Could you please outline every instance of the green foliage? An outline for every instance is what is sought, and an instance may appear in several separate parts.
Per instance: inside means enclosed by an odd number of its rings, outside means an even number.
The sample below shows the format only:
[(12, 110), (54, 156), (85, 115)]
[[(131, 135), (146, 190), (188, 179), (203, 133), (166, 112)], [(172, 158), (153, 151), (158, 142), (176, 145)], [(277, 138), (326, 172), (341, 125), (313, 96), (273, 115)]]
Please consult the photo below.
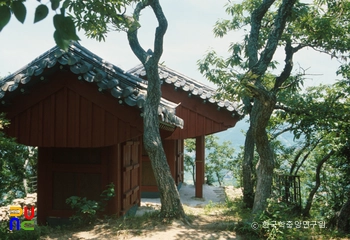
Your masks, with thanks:
[(57, 10), (59, 8), (61, 0), (51, 0), (51, 6), (52, 10)]
[(228, 172), (232, 171), (232, 163), (233, 159), (234, 149), (231, 145), (232, 144), (229, 140), (219, 144), (218, 142), (219, 138), (213, 135), (206, 136), (206, 147), (209, 153), (206, 158), (207, 162), (206, 167), (207, 176), (215, 175), (216, 179), (219, 183), (220, 186), (223, 185), (223, 180), (225, 176)]
[(46, 18), (49, 12), (49, 10), (47, 6), (43, 4), (41, 4), (36, 8), (35, 12), (34, 23), (36, 23)]
[(27, 13), (25, 5), (22, 3), (26, 0), (13, 0), (11, 1), (4, 1), (0, 2), (0, 31), (7, 25), (11, 17), (11, 14), (14, 14), (16, 18), (19, 22), (24, 23), (26, 17), (26, 13)]
[(89, 200), (84, 197), (83, 198), (76, 196), (72, 196), (66, 199), (66, 203), (70, 205), (76, 212), (70, 219), (77, 225), (80, 226), (88, 224), (91, 224), (95, 222), (98, 216), (97, 215), (98, 213), (103, 211), (108, 201), (114, 198), (115, 195), (114, 184), (110, 183), (104, 191), (100, 194), (101, 199), (99, 201)]
[(112, 30), (116, 30), (120, 31), (129, 27), (127, 19), (125, 15), (126, 7), (133, 2), (137, 2), (132, 0), (106, 0), (102, 1), (98, 0), (87, 1), (81, 0), (65, 0), (63, 6), (69, 10), (73, 17), (76, 25), (79, 30), (84, 30), (87, 36), (95, 39), (99, 41), (104, 41), (107, 33)]
[(7, 239), (4, 237), (8, 234), (9, 230), (9, 222), (7, 221), (0, 221), (0, 235), (1, 239)]
[[(0, 238), (3, 240), (16, 240), (20, 239), (33, 240), (38, 240), (42, 234), (41, 230), (37, 225), (34, 229), (34, 230), (29, 231), (23, 230), (16, 230), (10, 233), (9, 232), (5, 233), (1, 232), (1, 229), (0, 232)], [(6, 224), (7, 229), (7, 231), (9, 227), (8, 222), (1, 222), (0, 224), (4, 224), (4, 228)]]
[(7, 25), (10, 20), (11, 16), (11, 11), (9, 7), (5, 5), (0, 5), (0, 31)]
[(115, 192), (114, 185), (113, 183), (109, 183), (111, 184), (107, 185), (107, 188), (102, 192), (100, 196), (101, 198), (102, 207), (104, 208), (107, 201), (111, 200), (114, 196), (115, 198)]
[[(297, 1), (293, 8), (286, 24), (286, 28), (282, 35), (278, 43), (279, 47), (286, 46), (288, 42), (292, 43), (294, 53), (305, 47), (309, 47), (315, 50), (337, 58), (346, 64), (346, 60), (349, 56), (349, 49), (350, 41), (348, 34), (350, 30), (349, 15), (350, 4), (349, 1), (343, 0), (338, 1), (326, 0), (322, 3), (305, 4)], [(216, 22), (213, 32), (216, 37), (222, 37), (227, 35), (231, 31), (244, 30), (244, 35), (241, 42), (232, 42), (228, 48), (229, 57), (218, 56), (214, 50), (208, 51), (202, 60), (198, 61), (199, 70), (208, 80), (218, 85), (219, 89), (219, 95), (234, 100), (238, 100), (246, 96), (251, 97), (251, 93), (247, 89), (249, 86), (248, 82), (254, 83), (254, 79), (246, 73), (253, 68), (249, 64), (251, 52), (249, 54), (248, 44), (251, 34), (248, 30), (251, 25), (251, 15), (262, 2), (258, 0), (246, 0), (239, 3), (231, 2), (226, 5), (226, 9), (229, 19), (222, 19)], [(262, 16), (256, 44), (257, 51), (262, 52), (266, 46), (275, 25), (274, 18), (281, 1), (275, 1), (266, 14)], [(292, 89), (291, 86), (298, 87), (302, 82), (305, 71), (290, 77), (279, 89), (285, 89), (291, 93), (295, 93), (297, 89)], [(283, 75), (272, 74), (278, 63), (271, 61), (265, 74), (271, 74), (275, 77), (274, 81)], [(270, 82), (266, 76), (261, 76), (263, 85), (267, 90), (272, 88), (268, 86)]]
[(24, 21), (26, 17), (26, 8), (23, 3), (22, 1), (13, 1), (11, 4), (11, 9), (13, 13), (19, 22), (24, 23)]
[[(263, 227), (260, 228), (260, 232), (259, 234), (264, 236), (268, 236), (268, 239), (282, 239), (288, 235), (289, 229), (284, 225), (289, 221), (293, 222), (302, 220), (299, 214), (298, 216), (298, 211), (294, 211), (293, 206), (287, 204), (283, 202), (279, 202), (273, 199), (268, 199), (268, 206), (266, 210), (262, 213), (256, 217), (255, 221), (256, 221), (262, 225)], [(272, 226), (271, 223), (276, 223)]]
[[(56, 43), (62, 49), (67, 50), (70, 42), (80, 40), (76, 33), (76, 29), (85, 31), (87, 36), (98, 40), (99, 41), (105, 40), (106, 34), (112, 30), (123, 31), (133, 27), (136, 31), (140, 26), (135, 17), (129, 17), (125, 15), (127, 6), (136, 1), (134, 0), (95, 0), (91, 1), (79, 0), (50, 0), (52, 12), (53, 11), (61, 10), (53, 16), (55, 31), (53, 36)], [(7, 25), (10, 20), (12, 13), (22, 24), (25, 20), (27, 10), (24, 4), (25, 0), (9, 0), (0, 3), (0, 31)], [(39, 0), (36, 8), (34, 18), (34, 24), (48, 17), (49, 9), (46, 4), (41, 4)], [(65, 13), (68, 12), (68, 17)]]
[[(307, 47), (337, 58), (345, 64), (349, 56), (349, 32), (350, 26), (348, 9), (349, 1), (342, 0), (338, 1), (326, 0), (322, 2), (307, 4), (296, 1), (276, 1), (244, 0), (239, 3), (231, 2), (225, 7), (230, 19), (217, 21), (214, 30), (214, 35), (221, 37), (227, 35), (229, 31), (244, 30), (244, 36), (241, 41), (231, 43), (228, 49), (228, 57), (218, 56), (215, 51), (209, 51), (198, 63), (200, 72), (210, 81), (219, 86), (218, 96), (237, 101), (241, 100), (245, 111), (250, 117), (253, 136), (260, 159), (257, 171), (257, 185), (261, 194), (255, 195), (253, 213), (262, 210), (270, 193), (271, 182), (273, 171), (272, 143), (265, 134), (267, 125), (275, 124), (270, 120), (276, 108), (293, 112), (299, 112), (290, 127), (297, 138), (304, 134), (310, 136), (319, 130), (328, 131), (328, 137), (324, 141), (334, 148), (331, 153), (339, 148), (336, 143), (341, 143), (342, 136), (337, 136), (336, 126), (329, 121), (324, 121), (324, 115), (333, 110), (330, 98), (328, 107), (324, 103), (321, 108), (315, 104), (313, 109), (303, 103), (300, 98), (296, 101), (292, 98), (298, 94), (306, 71), (294, 73), (293, 68), (293, 57), (302, 49)], [(276, 72), (276, 63), (273, 59), (277, 49), (284, 50), (285, 60), (280, 72)], [(246, 153), (252, 152), (254, 148), (246, 146)], [(293, 103), (297, 102), (299, 107), (304, 111), (299, 111)], [(282, 112), (281, 116), (286, 119), (288, 115)], [(318, 120), (314, 121), (313, 115), (318, 116)], [(304, 119), (304, 114), (310, 117)], [(297, 124), (301, 128), (294, 128)], [(250, 30), (243, 29), (247, 26)], [(315, 99), (321, 99), (317, 95)], [(343, 69), (342, 74), (347, 71)], [(313, 101), (306, 101), (307, 104)]]
[(319, 223), (325, 219), (319, 217), (305, 218), (301, 217), (298, 213), (298, 211), (294, 211), (293, 207), (281, 202), (279, 202), (273, 199), (269, 199), (267, 210), (257, 215), (252, 219), (245, 217), (244, 208), (239, 207), (240, 202), (231, 202), (231, 206), (236, 209), (235, 214), (237, 214), (241, 220), (236, 224), (234, 230), (239, 234), (244, 236), (248, 239), (300, 239), (304, 240), (309, 239), (337, 239), (345, 236), (340, 234), (337, 231), (330, 229), (327, 225), (323, 226), (323, 223)]
[[(322, 179), (322, 183), (319, 190), (315, 195), (311, 211), (311, 216), (318, 216), (324, 218), (330, 228), (336, 228), (337, 216), (344, 203), (346, 202), (350, 193), (350, 162), (343, 156), (337, 154), (328, 161), (323, 168)], [(309, 186), (305, 189), (308, 190)]]
[(217, 207), (218, 204), (213, 203), (211, 200), (210, 200), (208, 204), (206, 206), (205, 204), (204, 210), (205, 214), (208, 214), (213, 211), (214, 208)]
[(335, 152), (325, 163), (322, 168), (320, 179), (320, 185), (313, 197), (312, 201), (311, 216), (324, 219), (330, 228), (335, 227), (337, 222), (337, 214), (345, 202), (350, 191), (350, 181), (349, 177), (350, 169), (350, 163), (347, 157), (349, 154), (348, 150), (350, 131), (350, 126), (348, 120), (349, 99), (350, 88), (347, 80), (339, 81), (332, 85), (323, 85), (307, 88), (305, 92), (291, 95), (287, 93), (283, 92), (284, 104), (289, 107), (284, 107), (276, 111), (269, 126), (272, 135), (278, 135), (278, 132), (290, 131), (300, 140), (291, 146), (278, 146), (276, 153), (276, 164), (277, 168), (282, 174), (301, 175), (302, 193), (303, 204), (306, 205), (306, 200), (310, 192), (314, 190), (316, 182), (315, 177), (315, 170), (322, 159), (331, 150)]
[[(184, 159), (184, 166), (185, 172), (190, 172), (192, 177), (193, 183), (197, 182), (196, 181), (195, 176), (195, 162), (193, 157), (188, 154), (185, 154)], [(187, 141), (189, 140), (184, 140)]]
[[(35, 148), (29, 147), (16, 143), (15, 139), (7, 137), (4, 133), (1, 128), (6, 126), (8, 123), (3, 117), (3, 115), (0, 115), (0, 147), (1, 145), (0, 154), (0, 199), (2, 199), (1, 205), (9, 203), (14, 199), (25, 195), (25, 187), (23, 183), (23, 179), (28, 179), (37, 175), (36, 171), (37, 157), (37, 151)], [(29, 191), (33, 191), (30, 188)]]
[(63, 49), (68, 49), (70, 43), (70, 39), (75, 41), (80, 40), (78, 36), (76, 34), (75, 26), (73, 21), (71, 17), (65, 16), (64, 17), (64, 12), (61, 14), (56, 14), (53, 19), (55, 30), (54, 35), (55, 43)]
[[(233, 170), (233, 159), (234, 149), (231, 145), (231, 141), (226, 141), (222, 143), (218, 142), (219, 138), (213, 135), (209, 135), (205, 137), (206, 158), (205, 171), (206, 183), (211, 186), (214, 182), (218, 182), (220, 186), (223, 185), (223, 179), (227, 173)], [(184, 157), (184, 163), (185, 171), (192, 173), (193, 180), (195, 183), (195, 158), (193, 155), (195, 152), (195, 139), (185, 139), (185, 145), (186, 153)]]
[[(242, 146), (241, 145), (240, 150), (236, 156), (235, 156), (230, 164), (231, 164), (231, 170), (233, 174), (237, 180), (235, 185), (234, 186), (238, 188), (239, 187), (243, 187), (243, 171), (242, 166), (244, 159), (244, 147)], [(259, 157), (256, 151), (254, 151), (254, 156), (252, 166), (256, 166), (257, 162), (258, 164)], [(256, 181), (256, 172), (254, 171), (252, 171), (251, 180), (252, 178), (253, 183), (257, 182)]]
[(74, 24), (71, 18), (69, 17), (65, 17), (64, 15), (60, 14), (56, 14), (53, 19), (54, 27), (56, 28), (56, 32), (64, 39), (70, 39), (71, 36), (72, 38), (72, 40), (78, 40), (80, 39), (76, 36)]
[[(10, 231), (9, 228), (9, 221), (0, 221), (0, 239), (3, 240), (17, 240), (21, 239), (30, 240), (35, 240), (40, 239), (40, 237), (48, 234), (50, 230), (51, 229), (47, 226), (40, 226), (36, 225), (34, 226), (34, 230), (27, 231), (22, 229)], [(24, 220), (24, 217), (22, 216), (20, 221)]]
[[(61, 9), (61, 14), (56, 14), (54, 17), (54, 25), (56, 30), (54, 34), (54, 38), (57, 45), (63, 49), (67, 51), (69, 45), (69, 41), (74, 40), (79, 40), (79, 37), (76, 35), (74, 22), (71, 17), (65, 17), (65, 9), (63, 6)], [(24, 4), (25, 0), (11, 0), (0, 3), (0, 31), (7, 25), (10, 19), (13, 13), (19, 22), (24, 23), (26, 16), (27, 10)], [(46, 18), (49, 12), (48, 6), (39, 3), (35, 11), (34, 19), (34, 23), (38, 22)], [(50, 0), (51, 4), (51, 9), (54, 11), (58, 9), (60, 5), (61, 0)]]
[(346, 120), (347, 112), (349, 105), (348, 96), (349, 98), (349, 87), (344, 81), (340, 81), (331, 86), (332, 85), (322, 85), (308, 88), (306, 92), (290, 94), (291, 93), (281, 92), (279, 96), (281, 105), (288, 106), (280, 110), (275, 111), (276, 122), (271, 124), (275, 129), (277, 124), (284, 124), (289, 127), (296, 137), (297, 138), (304, 134), (307, 138), (311, 138), (316, 131), (323, 132), (334, 136), (328, 139), (334, 141), (334, 146), (344, 143), (343, 139), (339, 139), (342, 135), (336, 136), (341, 131), (349, 128), (349, 125)]
[(190, 172), (192, 176), (193, 182), (193, 183), (197, 182), (195, 180), (195, 147), (195, 139), (186, 139), (184, 143), (184, 147), (186, 152), (184, 156), (184, 168), (185, 172)]
[[(349, 32), (349, 14), (350, 6), (349, 1), (343, 0), (339, 1), (325, 1), (324, 3), (312, 5), (307, 7), (307, 14), (303, 14), (299, 21), (295, 23), (296, 27), (292, 29), (297, 31), (293, 32), (296, 38), (300, 38), (304, 43), (313, 47), (313, 48), (317, 48), (327, 52), (333, 57), (348, 57), (348, 48), (350, 41), (348, 37), (346, 37)], [(305, 34), (305, 30), (306, 28), (307, 34)], [(304, 32), (302, 32), (303, 28)]]
[(81, 198), (76, 196), (72, 196), (66, 200), (66, 203), (70, 205), (71, 207), (77, 211), (75, 215), (74, 215), (70, 218), (74, 223), (78, 225), (91, 224), (95, 221), (97, 217), (96, 214), (100, 207), (97, 201), (89, 200), (88, 200), (84, 197), (85, 198)]

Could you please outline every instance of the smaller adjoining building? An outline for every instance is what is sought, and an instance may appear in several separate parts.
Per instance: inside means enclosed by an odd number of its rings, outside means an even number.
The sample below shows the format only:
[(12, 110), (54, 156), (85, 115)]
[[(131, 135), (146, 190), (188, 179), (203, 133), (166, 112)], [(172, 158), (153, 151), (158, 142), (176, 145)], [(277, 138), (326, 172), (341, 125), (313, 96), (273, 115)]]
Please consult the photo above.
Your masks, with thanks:
[[(122, 216), (140, 203), (141, 196), (155, 196), (158, 191), (149, 159), (143, 147), (143, 106), (147, 93), (147, 77), (141, 64), (127, 72), (105, 61), (77, 43), (73, 43), (67, 53), (55, 47), (46, 52), (21, 69), (0, 81), (0, 112), (5, 112), (11, 124), (6, 130), (7, 135), (16, 138), (18, 143), (38, 147), (38, 177), (37, 208), (38, 224), (45, 224), (52, 219), (67, 218), (73, 213), (65, 201), (69, 196), (82, 196), (96, 201), (107, 184), (114, 182), (116, 195), (107, 207), (106, 213)], [(204, 136), (234, 127), (236, 123), (241, 117), (236, 103), (214, 99), (215, 90), (164, 66), (159, 66), (162, 83), (162, 98), (158, 110), (160, 122), (159, 126), (164, 148), (173, 178), (179, 187), (183, 181), (183, 162), (184, 138), (196, 138), (196, 197), (203, 197), (202, 188), (204, 181)]]

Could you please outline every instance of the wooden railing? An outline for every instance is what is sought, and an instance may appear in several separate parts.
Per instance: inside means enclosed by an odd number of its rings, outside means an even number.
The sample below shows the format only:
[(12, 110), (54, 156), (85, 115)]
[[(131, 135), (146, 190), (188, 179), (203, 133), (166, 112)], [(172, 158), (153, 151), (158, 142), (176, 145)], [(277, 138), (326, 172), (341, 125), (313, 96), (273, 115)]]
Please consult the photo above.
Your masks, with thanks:
[(37, 176), (32, 176), (34, 177), (30, 177), (28, 180), (28, 185), (31, 189), (32, 194), (33, 193), (36, 193), (37, 191)]
[(295, 204), (300, 207), (301, 205), (301, 195), (300, 180), (300, 176), (292, 175), (275, 175), (275, 182), (277, 190), (279, 197), (281, 197), (283, 202)]

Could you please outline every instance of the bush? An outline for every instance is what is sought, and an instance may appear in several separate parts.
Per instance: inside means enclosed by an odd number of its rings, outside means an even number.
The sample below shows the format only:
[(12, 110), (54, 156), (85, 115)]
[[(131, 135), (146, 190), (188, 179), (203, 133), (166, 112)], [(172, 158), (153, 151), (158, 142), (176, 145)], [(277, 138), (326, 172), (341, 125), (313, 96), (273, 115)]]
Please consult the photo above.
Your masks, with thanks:
[(91, 224), (95, 222), (97, 218), (97, 213), (104, 211), (107, 201), (111, 200), (115, 195), (114, 186), (113, 182), (112, 184), (107, 185), (107, 189), (102, 192), (100, 196), (101, 197), (100, 201), (89, 200), (84, 197), (85, 198), (83, 198), (76, 196), (72, 196), (66, 199), (66, 203), (70, 205), (72, 209), (73, 209), (77, 212), (70, 218), (76, 225), (83, 226), (81, 225)]
[(40, 236), (44, 235), (48, 233), (48, 227), (44, 226), (36, 226), (35, 225), (34, 230), (24, 230), (22, 229), (17, 231), (17, 230), (10, 231), (9, 228), (9, 221), (1, 221), (0, 224), (0, 239), (3, 240), (23, 240), (21, 239), (30, 240), (36, 240), (40, 238)]
[(302, 228), (287, 228), (285, 223), (290, 222), (301, 221), (300, 211), (296, 211), (295, 206), (287, 204), (284, 202), (279, 202), (274, 199), (268, 199), (268, 205), (267, 209), (263, 212), (256, 215), (253, 219), (241, 222), (237, 225), (235, 229), (238, 233), (243, 234), (247, 234), (251, 236), (259, 237), (259, 239), (304, 239), (303, 235), (307, 236)]

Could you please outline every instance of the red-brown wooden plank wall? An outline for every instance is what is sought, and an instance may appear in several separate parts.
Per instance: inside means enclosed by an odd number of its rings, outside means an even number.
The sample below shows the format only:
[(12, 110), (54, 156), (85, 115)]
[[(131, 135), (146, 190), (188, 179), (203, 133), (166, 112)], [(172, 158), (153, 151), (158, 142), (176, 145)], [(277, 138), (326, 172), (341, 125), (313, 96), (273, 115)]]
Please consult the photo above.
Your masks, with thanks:
[(30, 107), (21, 113), (15, 116), (11, 120), (12, 124), (7, 134), (17, 138), (20, 143), (33, 146), (50, 147), (98, 147), (112, 145), (143, 134), (137, 126), (131, 126), (130, 123), (125, 122), (88, 99), (79, 95), (67, 87), (63, 87), (62, 89), (38, 103)]

